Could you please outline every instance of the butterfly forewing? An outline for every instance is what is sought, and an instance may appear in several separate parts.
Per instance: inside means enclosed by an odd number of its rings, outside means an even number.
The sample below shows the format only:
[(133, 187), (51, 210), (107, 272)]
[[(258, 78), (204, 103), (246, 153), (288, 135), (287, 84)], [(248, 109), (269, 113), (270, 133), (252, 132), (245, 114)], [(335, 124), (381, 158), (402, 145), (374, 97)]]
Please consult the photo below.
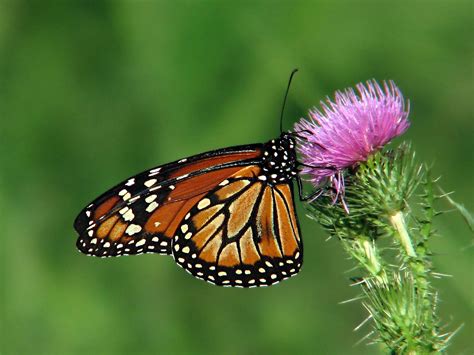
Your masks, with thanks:
[(87, 254), (101, 257), (140, 254), (145, 252), (165, 254), (171, 254), (171, 240), (178, 225), (190, 208), (206, 193), (214, 188), (220, 182), (254, 160), (261, 154), (259, 145), (230, 148), (202, 154), (148, 170), (124, 181), (102, 195), (86, 207), (77, 217), (74, 225), (80, 236), (76, 244), (80, 251)]

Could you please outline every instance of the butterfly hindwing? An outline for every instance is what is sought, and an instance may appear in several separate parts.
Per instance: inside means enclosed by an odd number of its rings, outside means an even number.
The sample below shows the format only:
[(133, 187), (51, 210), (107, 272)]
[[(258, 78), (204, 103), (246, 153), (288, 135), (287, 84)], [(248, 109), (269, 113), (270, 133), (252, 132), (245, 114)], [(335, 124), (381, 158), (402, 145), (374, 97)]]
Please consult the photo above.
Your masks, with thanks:
[(217, 285), (243, 287), (269, 286), (294, 275), (300, 270), (302, 262), (302, 243), (294, 210), (292, 186), (288, 184), (270, 184), (257, 178), (260, 174), (259, 167), (247, 167), (219, 183), (218, 187), (201, 198), (185, 216), (173, 240), (173, 255), (177, 263), (196, 277)]

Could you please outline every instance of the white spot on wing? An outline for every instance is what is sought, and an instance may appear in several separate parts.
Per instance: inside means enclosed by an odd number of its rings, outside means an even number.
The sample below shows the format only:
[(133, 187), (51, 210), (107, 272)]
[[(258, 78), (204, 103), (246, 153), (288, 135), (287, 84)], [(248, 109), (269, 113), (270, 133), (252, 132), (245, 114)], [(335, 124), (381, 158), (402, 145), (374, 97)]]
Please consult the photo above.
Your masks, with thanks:
[(130, 235), (130, 236), (139, 232), (142, 230), (142, 227), (138, 225), (134, 224), (130, 224), (127, 228), (125, 232), (126, 232), (126, 234)]
[(134, 185), (135, 181), (135, 178), (130, 178), (126, 183), (125, 185), (128, 186), (130, 186)]
[(123, 215), (124, 222), (125, 221), (131, 221), (133, 220), (135, 216), (132, 210), (130, 209), (128, 209)]
[(161, 169), (162, 168), (156, 168), (149, 171), (149, 176), (153, 176), (159, 174), (159, 173)]
[(199, 202), (197, 206), (200, 210), (205, 208), (210, 205), (211, 201), (207, 198), (202, 199), (200, 202)]
[(146, 211), (150, 213), (152, 212), (159, 206), (157, 202), (153, 202), (151, 203), (150, 203), (148, 207), (147, 206)]
[(127, 206), (125, 206), (125, 207), (119, 210), (119, 213), (122, 215), (126, 213), (130, 208)]
[(157, 179), (152, 179), (145, 181), (144, 184), (146, 187), (150, 187), (154, 185), (157, 181)]
[(132, 198), (130, 198), (129, 203), (131, 203), (139, 199), (140, 199), (141, 196), (139, 195), (137, 195)]
[(155, 200), (157, 196), (156, 194), (153, 194), (145, 198), (146, 203), (150, 203), (154, 201)]

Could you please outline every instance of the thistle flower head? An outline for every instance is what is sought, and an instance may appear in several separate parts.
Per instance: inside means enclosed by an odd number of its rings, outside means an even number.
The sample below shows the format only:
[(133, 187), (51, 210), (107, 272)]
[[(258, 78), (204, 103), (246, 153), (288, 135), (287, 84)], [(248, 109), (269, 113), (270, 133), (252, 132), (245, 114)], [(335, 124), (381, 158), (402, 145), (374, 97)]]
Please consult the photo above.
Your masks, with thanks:
[(383, 82), (383, 88), (373, 79), (365, 84), (361, 83), (357, 84), (357, 92), (350, 88), (343, 91), (336, 91), (334, 101), (328, 98), (321, 104), (322, 110), (315, 109), (311, 111), (309, 120), (301, 119), (295, 126), (295, 132), (299, 136), (297, 148), (302, 156), (302, 161), (305, 166), (301, 173), (309, 175), (311, 181), (316, 187), (329, 180), (334, 189), (336, 199), (344, 193), (343, 170), (366, 160), (373, 153), (381, 148), (395, 137), (404, 133), (409, 126), (407, 118), (408, 114), (402, 94), (398, 88), (392, 81)]

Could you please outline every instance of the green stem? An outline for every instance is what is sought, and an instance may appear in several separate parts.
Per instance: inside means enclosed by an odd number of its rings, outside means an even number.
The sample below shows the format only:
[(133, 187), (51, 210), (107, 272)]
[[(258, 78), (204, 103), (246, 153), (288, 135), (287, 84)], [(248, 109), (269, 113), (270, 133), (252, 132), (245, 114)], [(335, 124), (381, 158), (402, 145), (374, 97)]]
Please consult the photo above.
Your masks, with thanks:
[(387, 284), (388, 282), (385, 270), (382, 265), (378, 252), (372, 240), (364, 239), (360, 243), (366, 257), (367, 263), (366, 269), (371, 273), (373, 277), (374, 277), (383, 284)]
[(389, 217), (391, 223), (393, 227), (397, 230), (398, 234), (399, 240), (401, 244), (405, 250), (408, 257), (416, 258), (417, 255), (414, 249), (409, 235), (406, 226), (405, 220), (402, 212), (398, 211), (393, 215)]
[[(397, 232), (396, 235), (406, 255), (406, 261), (414, 283), (414, 291), (419, 295), (420, 299), (419, 308), (420, 306), (419, 314), (422, 315), (421, 327), (422, 332), (418, 337), (424, 341), (411, 341), (407, 342), (408, 349), (407, 350), (409, 354), (414, 354), (420, 351), (431, 353), (434, 349), (439, 348), (439, 339), (437, 336), (436, 321), (434, 315), (434, 311), (433, 298), (430, 292), (429, 279), (429, 266), (426, 262), (423, 253), (417, 254), (407, 228), (404, 215), (400, 210), (389, 217), (390, 223)], [(406, 340), (410, 340), (409, 335)]]
[(399, 211), (389, 217), (390, 222), (397, 232), (398, 239), (406, 254), (409, 267), (411, 271), (416, 285), (422, 294), (425, 301), (425, 306), (430, 307), (430, 301), (427, 296), (428, 290), (428, 270), (422, 256), (417, 255), (407, 229), (403, 212)]

